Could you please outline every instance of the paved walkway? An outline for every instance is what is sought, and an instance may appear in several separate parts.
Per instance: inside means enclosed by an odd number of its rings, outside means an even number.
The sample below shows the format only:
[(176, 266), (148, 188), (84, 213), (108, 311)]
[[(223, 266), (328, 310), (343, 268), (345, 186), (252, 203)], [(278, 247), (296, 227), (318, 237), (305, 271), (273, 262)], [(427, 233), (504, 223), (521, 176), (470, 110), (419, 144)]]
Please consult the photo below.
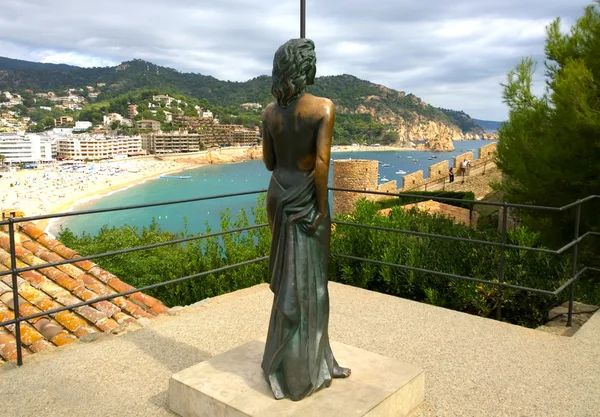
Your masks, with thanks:
[[(600, 314), (595, 314), (574, 337), (563, 337), (333, 283), (330, 287), (332, 313), (330, 331), (332, 339), (395, 358), (424, 368), (426, 381), (426, 404), (417, 415), (456, 416), (559, 416), (596, 417), (600, 415)], [(78, 342), (50, 353), (35, 354), (19, 369), (8, 363), (0, 367), (1, 394), (0, 416), (161, 416), (174, 415), (167, 410), (168, 379), (172, 374), (208, 358), (266, 334), (272, 297), (266, 284), (219, 297), (197, 306), (185, 308), (176, 315), (150, 320), (144, 328), (86, 343)]]

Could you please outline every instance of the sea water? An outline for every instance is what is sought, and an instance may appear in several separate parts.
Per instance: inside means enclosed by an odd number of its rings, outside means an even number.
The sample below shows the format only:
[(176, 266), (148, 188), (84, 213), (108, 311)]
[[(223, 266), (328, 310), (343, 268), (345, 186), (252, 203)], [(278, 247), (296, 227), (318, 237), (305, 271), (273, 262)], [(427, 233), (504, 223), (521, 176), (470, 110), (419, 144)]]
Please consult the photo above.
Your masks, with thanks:
[[(79, 202), (73, 207), (72, 211), (118, 207), (196, 198), (258, 190), (265, 190), (268, 186), (271, 173), (266, 170), (262, 161), (255, 160), (235, 164), (211, 165), (185, 170), (181, 175), (192, 176), (188, 179), (156, 178), (103, 196), (99, 196)], [(163, 230), (175, 232), (184, 231), (184, 218), (187, 219), (187, 230), (191, 233), (205, 232), (205, 224), (208, 223), (213, 231), (220, 230), (221, 212), (228, 208), (233, 218), (244, 208), (250, 216), (250, 208), (257, 205), (258, 194), (241, 196), (213, 199), (187, 203), (68, 217), (51, 222), (49, 228), (51, 233), (56, 234), (62, 225), (77, 234), (84, 232), (94, 235), (105, 225), (109, 227), (127, 225), (139, 227), (148, 226), (154, 218)], [(330, 159), (362, 159), (377, 160), (390, 165), (387, 167), (379, 166), (380, 179), (396, 180), (401, 181), (402, 176), (395, 173), (400, 170), (410, 173), (422, 169), (426, 177), (428, 166), (448, 159), (453, 167), (453, 157), (469, 150), (476, 150), (492, 141), (454, 141), (455, 150), (450, 152), (406, 151), (333, 152)], [(330, 168), (330, 181), (333, 172)]]

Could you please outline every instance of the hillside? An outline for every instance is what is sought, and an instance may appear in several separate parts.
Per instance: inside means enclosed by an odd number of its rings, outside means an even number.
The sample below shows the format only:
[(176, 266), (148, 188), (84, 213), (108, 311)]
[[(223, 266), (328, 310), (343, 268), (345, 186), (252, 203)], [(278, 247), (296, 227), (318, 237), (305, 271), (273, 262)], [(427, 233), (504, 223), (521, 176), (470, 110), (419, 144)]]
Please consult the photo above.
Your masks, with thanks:
[[(173, 94), (181, 94), (197, 99), (205, 99), (214, 106), (231, 107), (247, 102), (258, 102), (264, 106), (273, 100), (270, 93), (271, 81), (269, 76), (259, 76), (245, 82), (222, 81), (210, 76), (191, 73), (182, 73), (174, 69), (160, 66), (141, 60), (126, 61), (116, 67), (84, 68), (62, 65), (44, 64), (0, 58), (0, 90), (21, 91), (28, 89), (39, 91), (57, 90), (104, 84), (96, 100), (108, 100), (139, 89), (151, 89)], [(435, 108), (412, 94), (394, 90), (359, 79), (351, 75), (319, 77), (309, 89), (312, 94), (330, 97), (337, 106), (339, 115), (335, 135), (337, 144), (352, 143), (412, 144), (421, 147), (436, 150), (448, 150), (453, 148), (452, 141), (464, 139), (466, 133), (475, 133), (472, 129), (465, 131), (465, 126), (461, 125), (461, 119)]]
[(497, 132), (500, 128), (503, 122), (493, 121), (482, 120), (476, 119), (471, 119), (480, 126), (486, 131), (484, 132), (493, 133)]

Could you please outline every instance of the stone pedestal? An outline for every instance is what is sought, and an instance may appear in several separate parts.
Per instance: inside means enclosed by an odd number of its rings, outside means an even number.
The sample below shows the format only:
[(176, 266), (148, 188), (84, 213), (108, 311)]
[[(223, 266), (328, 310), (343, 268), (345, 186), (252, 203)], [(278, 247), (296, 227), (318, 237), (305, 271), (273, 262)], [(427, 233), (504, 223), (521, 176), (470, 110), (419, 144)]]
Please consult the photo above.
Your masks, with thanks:
[(352, 375), (346, 379), (334, 379), (331, 385), (298, 402), (287, 400), (275, 400), (260, 366), (264, 348), (263, 340), (256, 340), (200, 363), (173, 375), (169, 382), (169, 404), (172, 411), (184, 417), (237, 417), (256, 416), (273, 417), (290, 416), (315, 417), (319, 416), (337, 417), (366, 416), (373, 417), (406, 416), (424, 400), (424, 372), (414, 366), (401, 363), (393, 359), (340, 343), (332, 342), (332, 349), (339, 363), (352, 369)]

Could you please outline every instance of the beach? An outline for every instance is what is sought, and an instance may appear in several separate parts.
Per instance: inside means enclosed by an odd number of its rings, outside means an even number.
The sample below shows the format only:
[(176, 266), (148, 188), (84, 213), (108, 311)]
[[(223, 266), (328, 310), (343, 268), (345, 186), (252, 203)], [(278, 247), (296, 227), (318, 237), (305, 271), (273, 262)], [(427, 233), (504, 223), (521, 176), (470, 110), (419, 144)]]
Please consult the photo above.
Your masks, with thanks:
[[(13, 208), (22, 211), (25, 217), (47, 214), (53, 214), (68, 211), (72, 206), (81, 201), (93, 197), (98, 197), (162, 175), (200, 166), (189, 161), (158, 160), (153, 158), (121, 160), (97, 163), (79, 163), (75, 165), (61, 165), (57, 163), (49, 165), (44, 165), (37, 169), (24, 169), (13, 172), (2, 172), (0, 180), (0, 208), (4, 210)], [(48, 220), (44, 219), (37, 222), (38, 226), (43, 229), (47, 226)]]

